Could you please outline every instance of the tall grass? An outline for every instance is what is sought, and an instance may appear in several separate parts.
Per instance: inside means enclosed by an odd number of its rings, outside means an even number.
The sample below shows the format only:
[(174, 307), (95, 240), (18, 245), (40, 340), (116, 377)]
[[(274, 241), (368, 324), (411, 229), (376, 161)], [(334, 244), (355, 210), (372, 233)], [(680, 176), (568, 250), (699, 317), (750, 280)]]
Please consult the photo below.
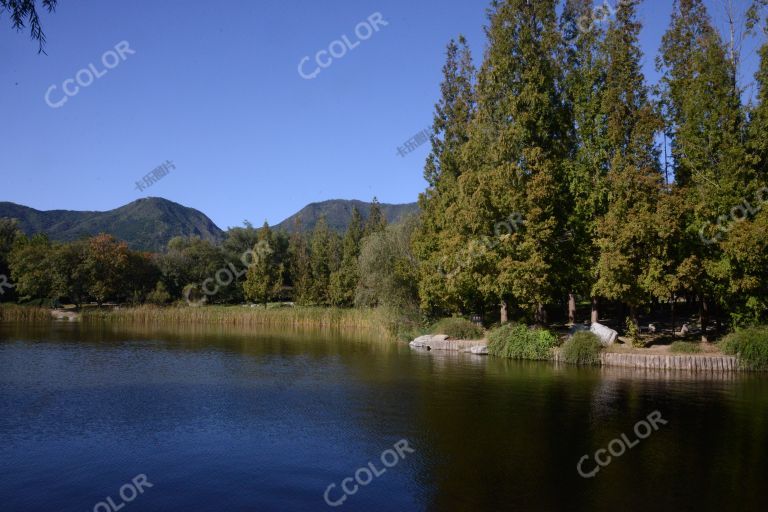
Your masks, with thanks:
[(364, 331), (389, 338), (393, 337), (393, 329), (397, 328), (398, 320), (391, 312), (379, 309), (351, 309), (312, 307), (291, 307), (267, 309), (236, 306), (176, 307), (138, 306), (138, 307), (84, 312), (82, 316), (84, 322), (103, 321), (135, 325), (183, 325), (194, 324), (239, 327), (287, 327), (332, 328)]
[(489, 354), (512, 359), (545, 360), (553, 359), (553, 350), (558, 341), (555, 335), (545, 329), (533, 328), (529, 329), (526, 325), (512, 324), (506, 324), (491, 331), (488, 337), (489, 341), (488, 350)]
[(434, 324), (430, 331), (434, 334), (443, 334), (455, 339), (468, 340), (478, 340), (484, 338), (484, 330), (479, 326), (463, 318), (454, 317), (443, 319)]
[(571, 364), (584, 365), (600, 365), (600, 354), (602, 346), (598, 337), (590, 331), (581, 331), (574, 334), (562, 347), (562, 354), (564, 361)]
[(51, 311), (47, 308), (31, 306), (21, 306), (13, 304), (0, 304), (0, 321), (36, 322), (45, 321), (52, 321)]
[(753, 370), (768, 370), (768, 326), (762, 326), (739, 330), (725, 337), (720, 343), (723, 352), (727, 354), (737, 355), (741, 366), (746, 369)]

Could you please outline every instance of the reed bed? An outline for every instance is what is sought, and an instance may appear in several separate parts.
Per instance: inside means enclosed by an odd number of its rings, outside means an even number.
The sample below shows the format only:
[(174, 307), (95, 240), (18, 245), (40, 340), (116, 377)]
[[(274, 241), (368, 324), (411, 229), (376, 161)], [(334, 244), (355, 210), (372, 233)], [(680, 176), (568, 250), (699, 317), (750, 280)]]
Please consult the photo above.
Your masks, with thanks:
[(51, 311), (47, 308), (28, 306), (21, 306), (13, 304), (2, 304), (0, 307), (0, 321), (29, 322), (37, 322), (46, 321), (48, 322), (52, 320)]
[(388, 338), (392, 337), (390, 328), (393, 321), (387, 312), (376, 309), (349, 309), (312, 307), (256, 308), (237, 306), (171, 307), (140, 306), (129, 308), (119, 308), (108, 310), (85, 311), (82, 316), (84, 322), (104, 321), (122, 324), (154, 326), (152, 325), (214, 325), (232, 327), (281, 327), (326, 328), (364, 331)]

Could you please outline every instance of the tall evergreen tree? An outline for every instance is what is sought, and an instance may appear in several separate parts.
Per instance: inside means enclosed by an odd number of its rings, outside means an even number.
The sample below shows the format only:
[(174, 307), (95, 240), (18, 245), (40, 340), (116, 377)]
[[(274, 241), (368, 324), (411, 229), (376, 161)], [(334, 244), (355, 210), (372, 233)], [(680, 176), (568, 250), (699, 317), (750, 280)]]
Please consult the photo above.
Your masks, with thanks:
[[(605, 30), (596, 22), (592, 0), (566, 0), (562, 16), (562, 29), (566, 43), (564, 51), (565, 73), (565, 93), (573, 120), (573, 142), (572, 153), (566, 162), (566, 176), (573, 207), (568, 223), (568, 230), (572, 235), (572, 259), (567, 268), (571, 270), (570, 281), (572, 290), (578, 294), (590, 296), (595, 280), (595, 268), (599, 259), (599, 248), (597, 244), (597, 227), (607, 208), (606, 174), (609, 168), (608, 154), (607, 119), (603, 107), (606, 83), (607, 59), (605, 53)], [(575, 321), (575, 296), (569, 296), (569, 321)], [(592, 323), (599, 319), (597, 298), (592, 297)]]
[(734, 65), (719, 34), (713, 25), (702, 0), (676, 0), (670, 27), (664, 36), (657, 65), (664, 73), (662, 80), (662, 96), (666, 119), (666, 130), (671, 139), (672, 156), (674, 161), (675, 181), (686, 207), (684, 218), (688, 235), (683, 260), (679, 268), (680, 283), (688, 292), (699, 296), (702, 337), (705, 341), (709, 312), (713, 304), (726, 305), (727, 268), (723, 261), (721, 244), (723, 233), (718, 234), (719, 243), (703, 243), (698, 234), (702, 226), (707, 226), (739, 204), (753, 182), (753, 171), (748, 164), (744, 139), (744, 117), (738, 89), (734, 85)]
[(636, 7), (639, 0), (628, 0), (619, 4), (615, 19), (611, 21), (606, 35), (605, 46), (607, 69), (605, 93), (602, 99), (602, 113), (608, 122), (606, 134), (609, 145), (609, 168), (606, 179), (608, 198), (607, 212), (599, 221), (597, 229), (600, 253), (593, 293), (611, 300), (618, 300), (629, 306), (631, 320), (636, 326), (638, 321), (638, 308), (649, 295), (642, 282), (648, 271), (648, 255), (656, 240), (650, 228), (655, 218), (662, 185), (657, 151), (654, 145), (655, 136), (662, 126), (648, 95), (648, 90), (641, 68), (642, 52), (637, 41), (641, 26), (636, 20)]
[(374, 197), (371, 204), (365, 224), (363, 236), (368, 236), (372, 234), (383, 230), (387, 226), (387, 221), (379, 203), (378, 199)]
[(280, 259), (276, 250), (275, 237), (266, 221), (258, 234), (258, 240), (253, 249), (254, 255), (247, 271), (243, 289), (246, 299), (261, 303), (266, 308), (269, 301), (279, 296), (283, 285), (284, 264)]
[(291, 235), (289, 249), (289, 270), (290, 281), (293, 288), (293, 293), (294, 301), (300, 305), (304, 305), (312, 303), (312, 270), (311, 261), (307, 236), (303, 233), (301, 220), (297, 218)]
[(360, 246), (363, 233), (363, 223), (359, 210), (355, 207), (352, 212), (351, 220), (344, 237), (342, 244), (342, 259), (339, 269), (330, 275), (329, 286), (329, 298), (332, 305), (339, 306), (350, 306), (354, 305), (355, 294), (359, 279), (359, 272), (358, 259), (360, 252)]
[[(492, 3), (487, 31), (489, 45), (478, 77), (477, 96), (477, 113), (470, 127), (469, 140), (462, 153), (466, 169), (459, 178), (460, 197), (454, 206), (458, 211), (454, 218), (459, 232), (468, 243), (469, 274), (480, 292), (501, 304), (501, 321), (507, 321), (507, 305), (510, 300), (543, 323), (544, 319), (544, 304), (561, 293), (563, 284), (561, 239), (565, 231), (565, 212), (569, 207), (563, 177), (563, 163), (568, 153), (569, 117), (562, 98), (562, 80), (559, 56), (562, 47), (554, 0), (531, 1), (525, 0), (500, 0)], [(499, 229), (504, 221), (516, 215), (525, 217), (525, 225), (515, 230)]]
[(462, 302), (455, 290), (448, 286), (444, 262), (448, 242), (454, 235), (455, 224), (448, 215), (453, 211), (449, 208), (457, 196), (457, 179), (461, 173), (461, 151), (468, 138), (468, 127), (474, 113), (475, 106), (473, 85), (475, 72), (470, 51), (465, 38), (460, 35), (458, 42), (451, 40), (447, 47), (441, 87), (441, 98), (435, 106), (431, 139), (431, 150), (424, 169), (424, 177), (429, 187), (419, 198), (421, 217), (419, 227), (414, 239), (414, 248), (421, 262), (419, 284), (422, 309), (429, 315), (458, 309)]

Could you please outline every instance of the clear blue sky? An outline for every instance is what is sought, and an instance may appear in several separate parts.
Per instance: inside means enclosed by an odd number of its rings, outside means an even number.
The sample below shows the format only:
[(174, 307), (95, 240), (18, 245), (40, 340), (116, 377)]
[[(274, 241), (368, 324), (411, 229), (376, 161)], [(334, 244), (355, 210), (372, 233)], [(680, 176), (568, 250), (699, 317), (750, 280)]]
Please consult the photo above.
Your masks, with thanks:
[[(27, 33), (12, 32), (5, 13), (0, 24), (0, 198), (40, 209), (108, 210), (145, 196), (160, 196), (203, 211), (222, 228), (241, 224), (243, 220), (276, 223), (311, 202), (335, 198), (370, 200), (374, 196), (388, 203), (412, 202), (425, 187), (422, 170), (427, 144), (404, 157), (397, 156), (397, 146), (431, 123), (433, 106), (438, 96), (445, 43), (461, 32), (467, 36), (478, 64), (483, 52), (486, 1), (454, 0), (275, 0), (167, 1), (62, 0), (55, 14), (43, 16), (48, 55), (38, 55)], [(301, 59), (327, 47), (345, 33), (354, 45), (356, 25), (378, 11), (389, 24), (311, 80), (301, 79), (297, 69)], [(43, 99), (49, 86), (56, 85), (51, 101), (62, 99), (62, 83), (93, 62), (98, 72), (105, 70), (100, 57), (121, 41), (127, 41), (135, 53), (67, 101), (61, 108), (51, 109)], [(639, 12), (646, 27), (642, 35), (648, 79), (656, 80), (653, 62), (662, 33), (668, 25), (671, 0), (647, 0)], [(137, 191), (134, 183), (165, 160), (172, 160), (177, 168), (144, 192)], [(745, 79), (750, 79), (754, 58), (749, 58)], [(307, 73), (317, 67), (307, 62)]]

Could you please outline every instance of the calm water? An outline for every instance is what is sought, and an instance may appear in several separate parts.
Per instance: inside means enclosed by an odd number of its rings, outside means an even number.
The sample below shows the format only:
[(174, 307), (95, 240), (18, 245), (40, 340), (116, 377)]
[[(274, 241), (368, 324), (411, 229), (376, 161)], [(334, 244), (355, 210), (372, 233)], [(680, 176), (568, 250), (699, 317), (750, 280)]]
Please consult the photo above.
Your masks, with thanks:
[[(0, 511), (113, 511), (107, 497), (122, 511), (301, 511), (324, 510), (399, 511), (497, 511), (766, 510), (768, 498), (768, 378), (749, 375), (693, 380), (685, 374), (583, 369), (511, 362), (488, 358), (412, 351), (406, 346), (340, 334), (296, 332), (130, 331), (65, 324), (32, 329), (0, 324)], [(587, 453), (586, 472), (597, 466), (591, 456), (623, 433), (635, 443), (634, 424), (658, 410), (667, 423), (588, 480), (579, 476), (575, 465)], [(326, 504), (323, 495), (331, 483), (330, 501), (342, 499), (342, 481), (371, 462), (378, 478), (368, 469), (358, 473), (361, 480), (373, 479), (335, 509)], [(380, 457), (402, 439), (411, 450), (389, 451), (384, 458), (395, 465), (386, 469)], [(130, 481), (143, 474), (151, 488), (139, 481), (140, 495)]]

